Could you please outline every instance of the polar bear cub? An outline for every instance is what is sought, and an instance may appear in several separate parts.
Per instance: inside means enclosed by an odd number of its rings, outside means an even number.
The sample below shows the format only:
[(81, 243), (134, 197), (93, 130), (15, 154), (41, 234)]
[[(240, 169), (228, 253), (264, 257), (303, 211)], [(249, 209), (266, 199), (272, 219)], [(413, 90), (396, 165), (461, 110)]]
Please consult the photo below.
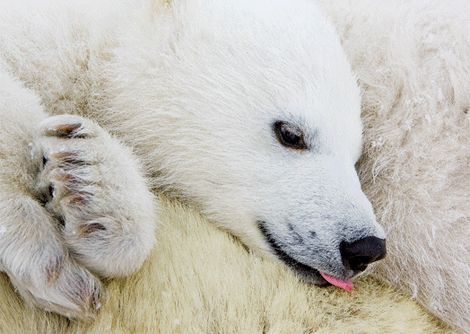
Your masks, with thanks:
[(152, 248), (157, 212), (151, 190), (162, 191), (192, 203), (218, 225), (240, 238), (246, 245), (262, 254), (281, 260), (305, 280), (319, 285), (330, 283), (350, 291), (353, 277), (365, 270), (368, 264), (385, 257), (385, 236), (361, 187), (354, 166), (361, 153), (360, 92), (334, 29), (313, 1), (263, 0), (193, 0), (122, 2), (103, 1), (23, 1), (0, 4), (0, 110), (2, 138), (0, 144), (0, 264), (26, 301), (71, 317), (90, 318), (99, 307), (100, 277), (124, 276), (138, 269)]

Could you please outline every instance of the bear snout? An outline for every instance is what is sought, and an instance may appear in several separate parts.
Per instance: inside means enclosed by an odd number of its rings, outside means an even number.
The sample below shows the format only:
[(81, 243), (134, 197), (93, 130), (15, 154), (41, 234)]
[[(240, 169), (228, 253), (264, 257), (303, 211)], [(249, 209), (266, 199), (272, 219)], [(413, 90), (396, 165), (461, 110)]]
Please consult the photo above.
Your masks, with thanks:
[(367, 267), (367, 265), (376, 261), (383, 259), (386, 255), (386, 243), (385, 239), (381, 239), (373, 236), (362, 238), (353, 242), (349, 242), (343, 241), (340, 245), (340, 252), (342, 260), (344, 266), (354, 271), (364, 271)]

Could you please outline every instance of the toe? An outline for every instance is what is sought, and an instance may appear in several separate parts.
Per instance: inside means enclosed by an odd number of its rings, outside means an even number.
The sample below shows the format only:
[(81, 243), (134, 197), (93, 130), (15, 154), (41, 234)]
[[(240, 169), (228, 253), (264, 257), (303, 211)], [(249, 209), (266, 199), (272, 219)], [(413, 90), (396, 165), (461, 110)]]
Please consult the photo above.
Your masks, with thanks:
[(100, 301), (102, 288), (100, 281), (88, 271), (69, 260), (60, 259), (56, 259), (45, 269), (45, 275), (27, 285), (22, 282), (14, 282), (15, 286), (27, 301), (48, 311), (55, 312), (70, 318), (75, 318), (83, 320), (89, 320), (94, 318), (101, 305)]
[(94, 137), (100, 132), (100, 128), (95, 124), (89, 120), (83, 118), (78, 116), (70, 115), (61, 115), (57, 116), (49, 117), (40, 124), (40, 133), (47, 137), (70, 138), (89, 138)]

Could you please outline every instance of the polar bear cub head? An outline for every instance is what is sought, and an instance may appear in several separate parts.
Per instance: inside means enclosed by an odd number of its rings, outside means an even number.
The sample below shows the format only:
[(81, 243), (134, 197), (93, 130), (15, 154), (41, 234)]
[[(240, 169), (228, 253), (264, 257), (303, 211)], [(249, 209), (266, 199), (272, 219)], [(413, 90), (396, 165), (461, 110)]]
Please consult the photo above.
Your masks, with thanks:
[[(160, 177), (161, 186), (171, 189), (192, 200), (216, 223), (234, 234), (250, 247), (280, 259), (309, 281), (320, 284), (333, 277), (345, 282), (372, 262), (385, 255), (384, 231), (376, 222), (371, 205), (363, 193), (355, 169), (355, 164), (361, 153), (360, 92), (335, 30), (312, 0), (175, 0), (158, 9), (153, 25), (147, 29), (148, 36), (133, 40), (131, 50), (135, 55), (123, 54), (120, 75), (128, 75), (140, 100), (132, 99), (131, 109), (137, 109), (147, 124), (152, 124), (152, 152), (149, 156), (150, 163)], [(145, 140), (142, 145), (148, 145), (149, 140), (144, 133), (139, 133)]]

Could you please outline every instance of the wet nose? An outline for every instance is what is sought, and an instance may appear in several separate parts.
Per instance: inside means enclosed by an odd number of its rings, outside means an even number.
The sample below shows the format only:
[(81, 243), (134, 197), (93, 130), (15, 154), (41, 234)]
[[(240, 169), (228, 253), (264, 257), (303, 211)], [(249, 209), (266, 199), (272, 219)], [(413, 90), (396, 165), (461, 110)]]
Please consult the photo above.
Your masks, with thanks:
[(351, 242), (347, 242), (343, 241), (340, 245), (340, 252), (344, 266), (355, 271), (362, 271), (366, 269), (368, 264), (383, 259), (386, 254), (386, 240), (371, 236)]

